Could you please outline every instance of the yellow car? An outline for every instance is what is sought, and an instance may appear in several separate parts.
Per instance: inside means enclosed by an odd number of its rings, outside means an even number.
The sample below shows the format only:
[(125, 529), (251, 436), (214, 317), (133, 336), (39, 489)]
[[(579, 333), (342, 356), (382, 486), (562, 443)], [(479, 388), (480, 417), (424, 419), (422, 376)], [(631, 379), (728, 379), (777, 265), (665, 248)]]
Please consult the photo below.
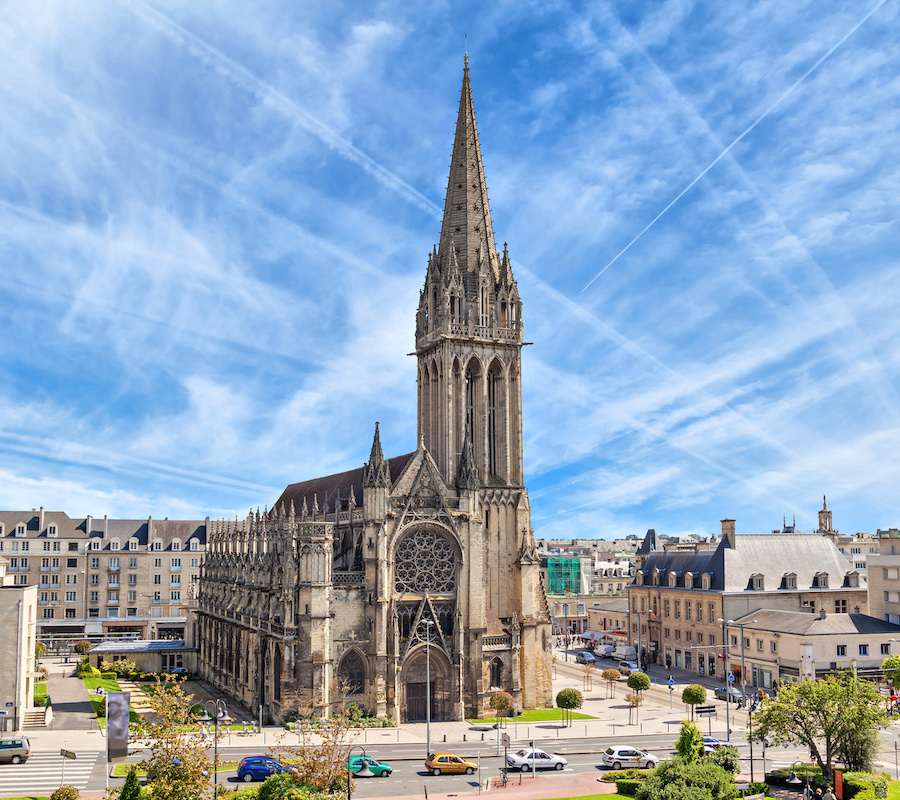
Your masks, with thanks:
[(459, 773), (472, 774), (478, 769), (477, 764), (466, 760), (452, 753), (436, 753), (428, 756), (425, 762), (425, 767), (431, 774), (440, 775), (443, 773)]

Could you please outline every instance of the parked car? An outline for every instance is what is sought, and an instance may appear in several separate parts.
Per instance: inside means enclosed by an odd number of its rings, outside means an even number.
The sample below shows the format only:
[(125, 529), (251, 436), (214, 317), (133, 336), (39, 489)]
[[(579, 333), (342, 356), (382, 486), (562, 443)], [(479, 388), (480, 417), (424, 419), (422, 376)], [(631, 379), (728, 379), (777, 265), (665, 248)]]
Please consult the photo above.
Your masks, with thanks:
[(264, 780), (271, 775), (289, 771), (290, 767), (274, 759), (264, 756), (244, 758), (239, 764), (237, 774), (238, 780), (248, 782), (255, 780)]
[(567, 760), (561, 756), (550, 754), (538, 749), (524, 749), (507, 755), (506, 761), (509, 767), (525, 772), (537, 769), (550, 769), (563, 770), (567, 765)]
[(597, 662), (594, 654), (586, 651), (579, 651), (576, 655), (576, 663), (593, 665)]
[(717, 749), (723, 746), (727, 746), (736, 747), (731, 741), (723, 741), (710, 736), (704, 736), (703, 738), (704, 746), (713, 749)]
[(602, 764), (617, 770), (630, 767), (645, 767), (649, 769), (656, 766), (659, 762), (659, 758), (649, 753), (636, 749), (631, 746), (611, 746), (605, 751), (602, 757)]
[(30, 743), (26, 735), (10, 735), (0, 739), (0, 761), (10, 762), (14, 764), (22, 763), (26, 761), (30, 753)]
[(636, 661), (630, 661), (624, 660), (619, 662), (618, 667), (618, 671), (623, 675), (629, 675), (633, 672), (640, 671), (640, 668)]
[(726, 687), (719, 687), (714, 690), (714, 695), (716, 699), (722, 700), (726, 700), (730, 702), (740, 702), (742, 699), (742, 695), (741, 691), (732, 686)]
[(350, 771), (358, 774), (355, 776), (359, 777), (358, 772), (362, 769), (364, 761), (374, 777), (387, 777), (391, 775), (392, 771), (391, 765), (385, 762), (380, 762), (371, 757), (358, 755), (352, 755), (349, 760), (348, 767)]
[(440, 753), (430, 754), (425, 762), (425, 766), (428, 771), (435, 775), (440, 775), (443, 773), (459, 773), (472, 774), (478, 768), (476, 763), (464, 759), (452, 753)]
[(603, 645), (595, 645), (593, 649), (596, 656), (605, 658), (609, 658), (613, 655), (614, 647), (608, 644)]

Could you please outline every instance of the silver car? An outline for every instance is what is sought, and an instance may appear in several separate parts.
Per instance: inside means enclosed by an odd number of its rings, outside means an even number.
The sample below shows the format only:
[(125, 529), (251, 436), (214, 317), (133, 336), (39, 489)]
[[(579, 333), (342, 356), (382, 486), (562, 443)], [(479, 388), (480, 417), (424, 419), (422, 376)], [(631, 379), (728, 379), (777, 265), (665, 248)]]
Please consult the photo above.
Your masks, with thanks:
[(550, 769), (563, 770), (567, 765), (567, 760), (560, 756), (550, 754), (538, 749), (524, 749), (514, 753), (508, 754), (506, 760), (509, 767), (525, 772), (536, 769)]
[(30, 744), (27, 736), (14, 734), (0, 738), (0, 761), (16, 764), (21, 763), (26, 761), (30, 753)]
[(653, 755), (630, 746), (615, 746), (607, 748), (602, 757), (602, 764), (615, 770), (626, 768), (640, 767), (653, 768), (659, 763), (659, 758)]

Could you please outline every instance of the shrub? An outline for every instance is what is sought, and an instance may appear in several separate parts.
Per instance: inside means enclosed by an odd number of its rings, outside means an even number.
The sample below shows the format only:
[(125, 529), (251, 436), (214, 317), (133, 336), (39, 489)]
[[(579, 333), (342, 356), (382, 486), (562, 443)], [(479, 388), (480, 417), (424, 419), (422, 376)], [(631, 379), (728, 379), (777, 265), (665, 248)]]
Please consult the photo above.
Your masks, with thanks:
[(107, 672), (111, 672), (118, 676), (129, 676), (133, 673), (137, 672), (137, 666), (134, 661), (126, 659), (121, 659), (112, 662), (104, 661), (101, 664), (101, 669)]
[(136, 769), (132, 767), (127, 776), (125, 782), (118, 796), (118, 800), (140, 800), (141, 794), (141, 790), (140, 781), (138, 777)]
[(625, 779), (643, 781), (651, 773), (642, 769), (634, 768), (626, 768), (621, 770), (615, 771), (611, 770), (606, 772), (601, 776), (600, 780), (607, 782), (615, 782), (621, 779)]
[(63, 785), (53, 791), (53, 792), (50, 796), (50, 800), (79, 800), (80, 794), (78, 789), (71, 785)]
[(884, 774), (857, 772), (845, 772), (843, 778), (844, 792), (843, 797), (847, 800), (860, 797), (863, 793), (870, 792), (877, 798), (886, 798), (888, 791), (888, 780)]
[(489, 704), (491, 709), (498, 713), (498, 717), (506, 715), (503, 713), (513, 708), (514, 701), (512, 695), (504, 691), (495, 691), (491, 697)]
[(746, 794), (750, 795), (755, 794), (762, 794), (769, 797), (769, 785), (764, 782), (750, 782)]
[(101, 671), (100, 677), (104, 679), (110, 679), (115, 680), (118, 676), (116, 672), (108, 671)]
[(736, 748), (732, 746), (722, 746), (713, 751), (708, 758), (710, 762), (719, 766), (735, 775), (740, 772), (739, 754)]
[(677, 800), (681, 798), (691, 798), (691, 800), (734, 800), (739, 796), (733, 775), (707, 760), (688, 762), (677, 756), (671, 760), (660, 763), (647, 780), (638, 789), (636, 796), (639, 800)]
[(700, 759), (704, 753), (704, 746), (703, 735), (700, 729), (694, 721), (686, 720), (681, 723), (681, 728), (680, 733), (675, 745), (678, 755), (686, 761), (694, 761)]
[(285, 795), (289, 789), (295, 786), (293, 775), (287, 772), (269, 776), (258, 790), (258, 800), (281, 800)]
[(641, 786), (642, 782), (638, 780), (628, 779), (617, 779), (616, 781), (617, 793), (624, 796), (633, 797), (635, 796), (639, 787)]
[(89, 653), (92, 648), (92, 643), (88, 640), (80, 640), (74, 644), (74, 652), (79, 655), (85, 656)]

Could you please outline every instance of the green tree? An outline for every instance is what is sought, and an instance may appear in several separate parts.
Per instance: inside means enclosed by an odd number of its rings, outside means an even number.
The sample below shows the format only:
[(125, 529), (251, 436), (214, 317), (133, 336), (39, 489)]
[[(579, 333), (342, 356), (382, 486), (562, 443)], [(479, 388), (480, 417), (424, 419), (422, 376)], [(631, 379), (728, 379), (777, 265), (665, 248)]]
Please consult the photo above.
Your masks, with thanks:
[(739, 795), (733, 775), (721, 767), (705, 759), (694, 761), (685, 761), (680, 756), (659, 764), (646, 781), (639, 786), (636, 793), (637, 800), (733, 800)]
[(882, 668), (885, 679), (889, 681), (893, 688), (900, 688), (900, 655), (890, 655), (883, 660), (882, 664)]
[[(581, 707), (583, 703), (583, 696), (581, 692), (573, 688), (566, 688), (557, 693), (556, 700), (556, 706), (568, 712)], [(568, 724), (571, 724), (571, 718), (569, 713), (567, 713)]]
[(607, 697), (613, 697), (615, 690), (615, 684), (619, 681), (622, 676), (618, 669), (610, 668), (605, 670), (601, 673), (601, 677), (607, 682)]
[(126, 659), (121, 659), (110, 662), (108, 661), (103, 661), (100, 666), (101, 672), (113, 672), (120, 676), (127, 676), (137, 671), (137, 666), (135, 661)]
[(512, 695), (504, 691), (498, 691), (493, 693), (489, 702), (490, 707), (496, 712), (498, 718), (502, 718), (508, 715), (505, 713), (512, 709), (514, 701)]
[[(887, 725), (884, 703), (874, 684), (857, 678), (849, 671), (842, 671), (818, 680), (809, 680), (793, 684), (781, 684), (776, 698), (765, 702), (755, 716), (754, 740), (761, 741), (766, 738), (778, 744), (794, 744), (807, 748), (825, 776), (831, 777), (834, 760), (847, 754), (863, 763), (874, 755), (870, 748), (879, 746), (877, 732)], [(855, 769), (855, 765), (848, 763), (848, 768)]]
[(708, 757), (710, 762), (716, 764), (725, 770), (735, 775), (740, 772), (739, 752), (734, 746), (720, 746), (713, 751)]
[(124, 784), (119, 791), (118, 800), (140, 800), (141, 796), (141, 790), (140, 781), (138, 777), (136, 769), (132, 768), (129, 772), (127, 776)]
[(84, 656), (88, 655), (92, 647), (92, 643), (88, 640), (80, 640), (74, 644), (74, 652), (79, 655)]
[(180, 684), (163, 684), (158, 677), (156, 685), (148, 700), (152, 712), (142, 718), (139, 728), (139, 736), (150, 741), (151, 756), (148, 763), (148, 785), (152, 787), (152, 800), (193, 800), (204, 796), (209, 788), (210, 761), (206, 753), (204, 742), (187, 729), (193, 721), (193, 695), (187, 695)]
[(639, 672), (633, 672), (628, 676), (627, 683), (628, 687), (634, 691), (638, 692), (642, 692), (649, 688), (651, 684), (649, 677), (643, 672), (637, 671)]
[(675, 744), (676, 751), (679, 757), (687, 762), (696, 761), (702, 758), (704, 754), (704, 744), (703, 735), (700, 729), (694, 721), (686, 720), (681, 723), (681, 728), (679, 736)]
[(694, 720), (694, 706), (702, 704), (706, 701), (707, 695), (706, 690), (703, 686), (695, 684), (685, 687), (682, 694), (682, 701), (691, 707), (691, 719)]

